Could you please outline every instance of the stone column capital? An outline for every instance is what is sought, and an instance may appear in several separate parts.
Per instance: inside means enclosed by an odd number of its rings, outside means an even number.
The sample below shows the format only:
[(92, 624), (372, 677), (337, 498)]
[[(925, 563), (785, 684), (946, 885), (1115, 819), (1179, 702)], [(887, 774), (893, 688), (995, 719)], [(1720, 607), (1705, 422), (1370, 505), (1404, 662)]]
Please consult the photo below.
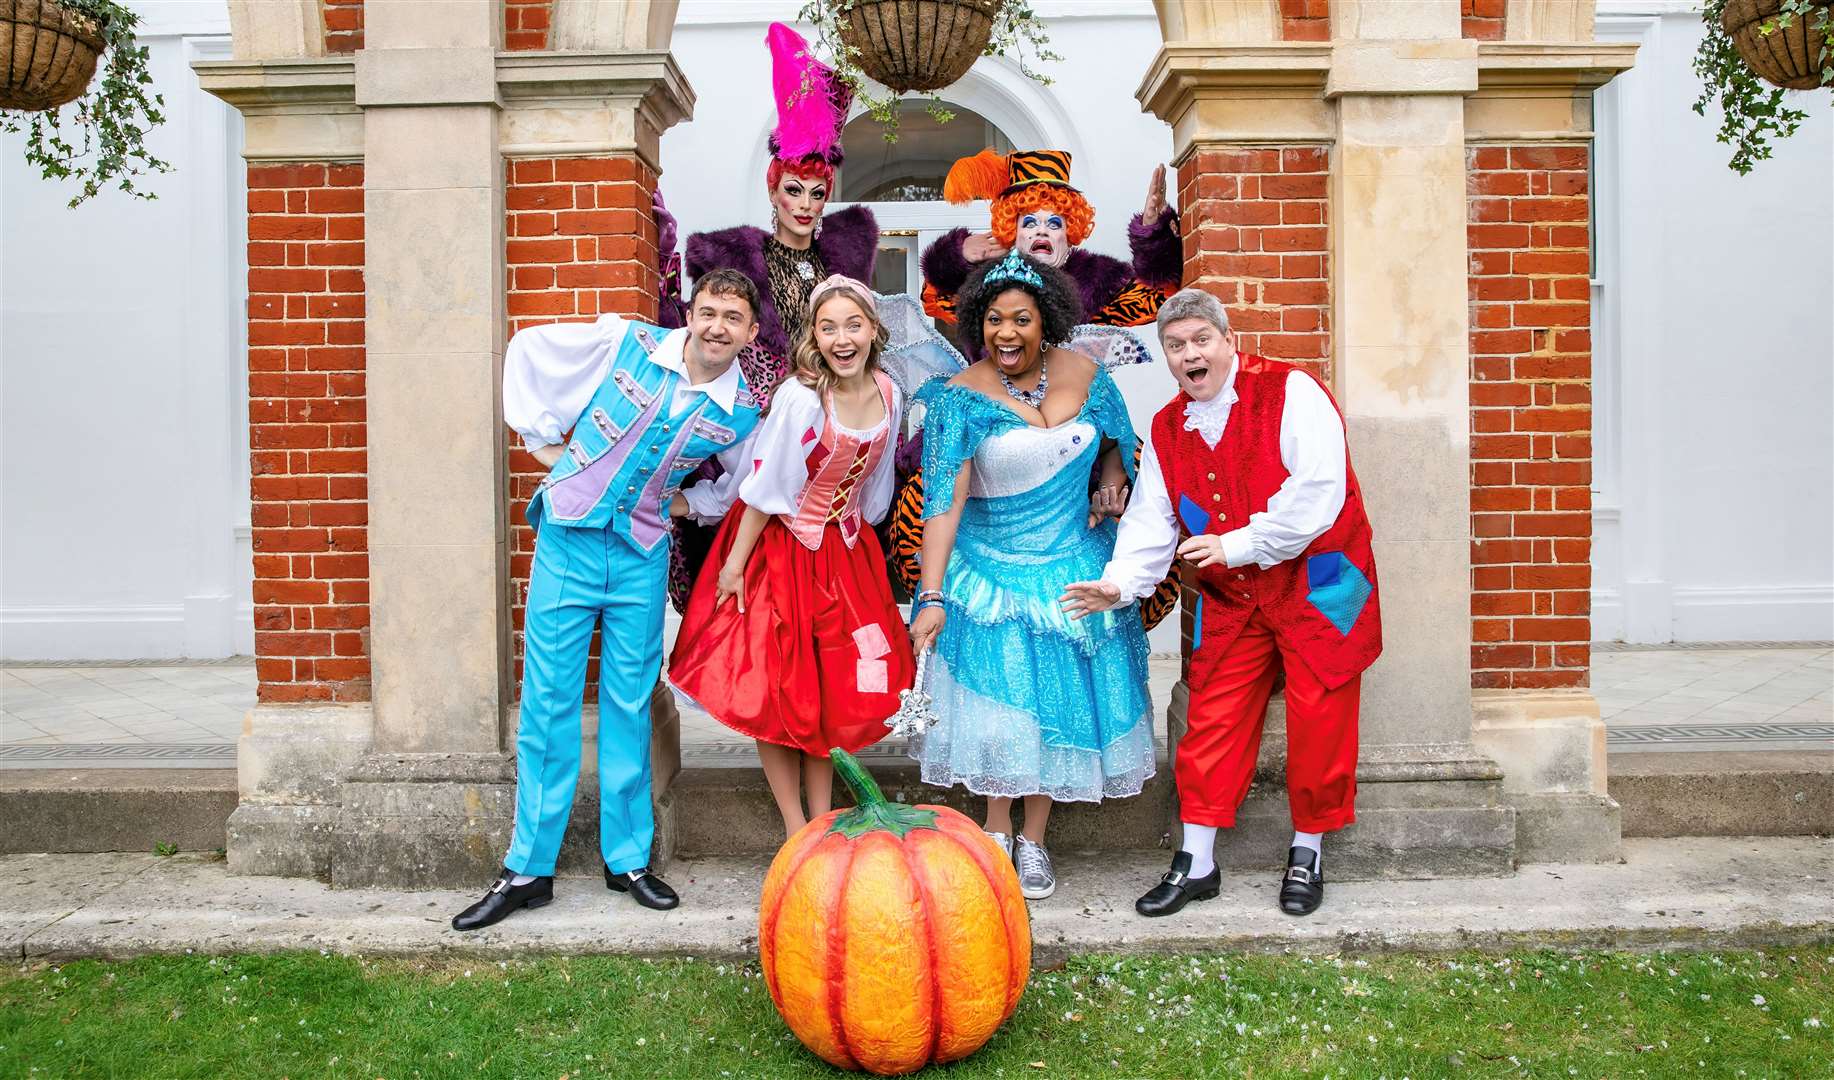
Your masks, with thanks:
[(356, 63), (351, 57), (291, 57), (259, 60), (196, 61), (192, 66), (203, 89), (240, 111), (245, 118), (244, 158), (250, 161), (355, 162), (363, 159), (364, 131), (362, 110), (357, 101)]
[(1634, 64), (1637, 44), (1629, 42), (1504, 42), (1484, 42), (1478, 47), (1476, 91), (1467, 102), (1467, 138), (1471, 140), (1537, 141), (1590, 138), (1593, 133), (1592, 92)]
[(558, 156), (634, 152), (659, 174), (659, 139), (667, 129), (691, 117), (696, 96), (673, 56), (667, 51), (584, 53), (505, 53), (497, 56), (497, 81), (505, 109), (502, 151), (507, 156)]
[(1328, 141), (1334, 128), (1322, 95), (1331, 66), (1332, 48), (1329, 43), (1293, 42), (1230, 44), (1211, 42), (1174, 42), (1161, 46), (1135, 95), (1145, 109), (1173, 127), (1175, 161), (1200, 144), (1308, 142)]
[(1465, 39), (1426, 39), (1422, 40), (1341, 40), (1333, 44), (1324, 95), (1329, 99), (1348, 94), (1389, 95), (1466, 95), (1478, 90), (1478, 42)]

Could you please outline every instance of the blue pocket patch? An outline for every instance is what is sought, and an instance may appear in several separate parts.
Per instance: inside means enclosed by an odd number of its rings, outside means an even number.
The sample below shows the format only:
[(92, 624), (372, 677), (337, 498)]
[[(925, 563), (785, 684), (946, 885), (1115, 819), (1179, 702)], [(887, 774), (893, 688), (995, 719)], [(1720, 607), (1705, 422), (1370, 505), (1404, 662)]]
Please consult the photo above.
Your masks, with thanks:
[(1205, 534), (1210, 522), (1210, 515), (1206, 512), (1187, 494), (1180, 494), (1179, 517), (1187, 531), (1194, 536)]
[(1363, 573), (1340, 552), (1326, 552), (1308, 559), (1306, 567), (1309, 589), (1307, 600), (1346, 637), (1355, 624), (1371, 593), (1372, 587)]

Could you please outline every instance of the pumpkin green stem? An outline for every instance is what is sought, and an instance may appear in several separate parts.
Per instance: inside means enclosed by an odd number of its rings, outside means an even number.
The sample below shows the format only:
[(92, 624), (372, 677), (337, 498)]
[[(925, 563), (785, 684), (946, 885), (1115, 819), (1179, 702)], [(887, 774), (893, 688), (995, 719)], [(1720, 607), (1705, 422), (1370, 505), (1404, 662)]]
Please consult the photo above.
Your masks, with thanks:
[(916, 808), (903, 803), (888, 801), (872, 776), (853, 756), (835, 747), (829, 754), (835, 770), (853, 794), (857, 806), (840, 814), (830, 826), (828, 833), (839, 833), (848, 839), (856, 839), (867, 833), (882, 829), (899, 838), (918, 828), (936, 829), (934, 810)]

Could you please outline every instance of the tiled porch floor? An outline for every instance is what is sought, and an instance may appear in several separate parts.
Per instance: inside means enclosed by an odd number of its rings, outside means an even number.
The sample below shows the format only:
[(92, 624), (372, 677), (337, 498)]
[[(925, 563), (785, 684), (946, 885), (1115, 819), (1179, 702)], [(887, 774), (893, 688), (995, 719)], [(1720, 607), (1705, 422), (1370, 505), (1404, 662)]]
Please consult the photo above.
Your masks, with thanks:
[[(252, 660), (242, 658), (215, 662), (41, 665), (0, 664), (0, 768), (231, 766), (244, 712), (254, 704), (256, 682)], [(1834, 646), (1813, 645), (1650, 648), (1603, 645), (1594, 648), (1592, 683), (1615, 750), (1834, 749)], [(684, 754), (694, 757), (744, 757), (751, 745), (694, 709), (683, 709)], [(1175, 658), (1154, 657), (1152, 675), (1153, 701), (1161, 710), (1178, 672)]]

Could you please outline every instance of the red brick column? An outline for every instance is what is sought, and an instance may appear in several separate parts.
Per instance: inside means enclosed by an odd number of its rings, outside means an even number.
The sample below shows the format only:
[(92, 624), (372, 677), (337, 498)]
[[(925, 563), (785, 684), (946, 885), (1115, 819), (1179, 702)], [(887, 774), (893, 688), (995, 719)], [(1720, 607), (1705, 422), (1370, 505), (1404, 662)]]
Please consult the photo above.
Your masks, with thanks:
[(1584, 687), (1589, 671), (1591, 555), (1591, 372), (1587, 148), (1573, 145), (1473, 147), (1468, 153), (1471, 343), (1473, 595), (1473, 686), (1481, 688)]
[(251, 165), (248, 170), (248, 364), (256, 658), (261, 702), (360, 701), (369, 698), (365, 386), (363, 169), (361, 165)]
[(1206, 288), (1226, 304), (1242, 351), (1300, 363), (1327, 380), (1330, 351), (1327, 207), (1328, 151), (1324, 146), (1199, 150), (1178, 166), (1179, 202), (1184, 236), (1185, 284)]
[[(511, 333), (529, 326), (566, 321), (590, 322), (606, 311), (650, 321), (656, 317), (660, 287), (657, 252), (658, 234), (651, 206), (658, 179), (652, 170), (632, 155), (614, 157), (519, 159), (509, 163), (506, 181), (507, 303)], [(520, 681), (527, 586), (534, 550), (534, 532), (526, 523), (522, 509), (547, 471), (520, 446), (520, 438), (511, 432), (509, 442), (513, 653), (516, 679)], [(596, 632), (586, 698), (596, 695)]]

